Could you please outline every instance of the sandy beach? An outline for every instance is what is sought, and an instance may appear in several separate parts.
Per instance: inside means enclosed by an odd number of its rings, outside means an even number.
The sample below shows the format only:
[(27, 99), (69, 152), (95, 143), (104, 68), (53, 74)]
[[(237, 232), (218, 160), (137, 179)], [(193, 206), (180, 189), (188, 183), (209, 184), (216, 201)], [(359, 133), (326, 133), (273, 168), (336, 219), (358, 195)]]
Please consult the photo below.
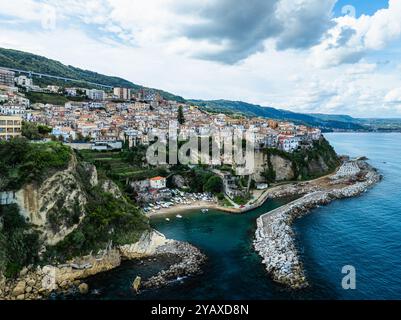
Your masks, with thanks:
[(190, 212), (190, 211), (206, 209), (234, 213), (240, 213), (239, 209), (234, 208), (222, 207), (218, 203), (214, 202), (204, 201), (196, 201), (190, 204), (183, 204), (177, 205), (167, 208), (163, 208), (154, 212), (149, 212), (146, 216), (152, 217), (165, 215), (180, 214), (184, 214)]
[[(224, 207), (213, 201), (196, 201), (189, 204), (181, 204), (172, 206), (168, 208), (162, 208), (154, 212), (148, 212), (147, 217), (163, 216), (161, 215), (184, 214), (196, 210), (208, 209), (211, 210), (216, 210), (229, 213), (240, 214), (253, 210), (261, 206), (269, 199), (280, 198), (280, 197), (289, 196), (289, 194), (281, 194), (283, 190), (287, 189), (289, 186), (293, 186), (293, 188), (302, 190), (306, 186), (323, 186), (327, 184), (327, 179), (333, 175), (332, 173), (313, 180), (298, 182), (294, 182), (282, 183), (265, 190), (253, 190), (254, 200), (242, 207), (238, 206), (228, 207)], [(304, 193), (298, 190), (295, 194)]]

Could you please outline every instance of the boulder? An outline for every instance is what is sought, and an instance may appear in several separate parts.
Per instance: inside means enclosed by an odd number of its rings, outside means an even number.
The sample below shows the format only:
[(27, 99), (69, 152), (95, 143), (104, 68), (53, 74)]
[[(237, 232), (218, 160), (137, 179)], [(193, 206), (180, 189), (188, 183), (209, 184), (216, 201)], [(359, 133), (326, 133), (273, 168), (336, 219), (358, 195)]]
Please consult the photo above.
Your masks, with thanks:
[(185, 187), (186, 183), (184, 178), (180, 175), (174, 175), (172, 179), (172, 182), (174, 186), (178, 188), (182, 188)]
[(88, 293), (89, 291), (89, 286), (85, 283), (83, 283), (79, 285), (78, 289), (80, 293), (84, 295)]
[(17, 297), (24, 294), (25, 293), (26, 283), (25, 281), (21, 281), (17, 283), (17, 284), (14, 288), (12, 292), (12, 296), (15, 297)]
[(133, 288), (136, 293), (138, 293), (141, 285), (141, 277), (137, 276), (134, 281), (132, 285)]

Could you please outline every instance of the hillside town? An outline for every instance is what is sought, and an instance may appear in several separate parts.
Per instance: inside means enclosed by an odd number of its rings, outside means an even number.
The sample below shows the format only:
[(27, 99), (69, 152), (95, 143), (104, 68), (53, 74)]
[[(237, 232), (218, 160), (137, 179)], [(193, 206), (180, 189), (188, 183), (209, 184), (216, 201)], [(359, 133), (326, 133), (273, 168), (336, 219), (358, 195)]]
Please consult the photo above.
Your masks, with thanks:
[[(221, 114), (212, 114), (204, 111), (195, 105), (164, 100), (160, 94), (145, 90), (134, 91), (128, 88), (114, 88), (109, 91), (71, 87), (62, 88), (54, 85), (43, 87), (34, 84), (35, 80), (24, 75), (17, 76), (11, 71), (0, 68), (0, 139), (8, 139), (21, 134), (21, 125), (23, 121), (39, 123), (53, 128), (51, 134), (62, 142), (89, 142), (93, 144), (93, 148), (102, 149), (117, 149), (122, 147), (122, 142), (128, 142), (130, 147), (149, 144), (149, 134), (156, 130), (168, 129), (169, 123), (177, 119), (178, 109), (182, 108), (185, 120), (179, 127), (180, 137), (184, 140), (194, 134), (202, 136), (207, 134), (213, 130), (231, 129), (240, 130), (254, 129), (257, 147), (277, 148), (286, 152), (292, 152), (301, 148), (307, 148), (314, 140), (318, 140), (321, 135), (321, 130), (287, 122), (283, 122), (262, 118), (251, 118)], [(62, 95), (72, 99), (62, 105), (35, 103), (26, 98), (25, 92), (34, 92)], [(84, 96), (84, 101), (75, 101), (76, 96)]]
[[(220, 114), (208, 112), (193, 104), (166, 100), (158, 92), (143, 89), (135, 91), (128, 88), (113, 88), (108, 90), (90, 89), (79, 87), (62, 87), (54, 85), (40, 86), (35, 84), (35, 79), (25, 75), (17, 75), (12, 71), (0, 68), (0, 140), (6, 140), (23, 135), (23, 125), (31, 123), (46, 127), (49, 133), (45, 140), (51, 139), (70, 145), (73, 149), (106, 152), (152, 145), (155, 136), (163, 131), (168, 138), (171, 122), (178, 124), (179, 141), (188, 141), (192, 136), (201, 137), (211, 137), (216, 132), (244, 132), (251, 129), (254, 134), (255, 148), (261, 154), (266, 149), (279, 150), (290, 154), (298, 150), (312, 148), (314, 142), (321, 138), (321, 130), (284, 121), (262, 118), (251, 118), (239, 115)], [(125, 184), (130, 185), (135, 195), (136, 203), (143, 204), (145, 211), (153, 211), (179, 204), (188, 204), (198, 201), (209, 202), (213, 200), (212, 194), (207, 192), (198, 196), (166, 187), (167, 176), (153, 176), (145, 179), (127, 178)], [(269, 187), (263, 174), (266, 164), (260, 161), (257, 175), (252, 177), (240, 172), (241, 166), (226, 158), (226, 154), (222, 151), (218, 162), (229, 165), (235, 172), (228, 171), (224, 172), (217, 166), (213, 157), (206, 163), (221, 180), (225, 196), (230, 199), (228, 205), (239, 207), (252, 199), (249, 196), (251, 180), (258, 182), (252, 189), (264, 190)], [(61, 97), (67, 102), (60, 104), (31, 102), (28, 96), (33, 93), (43, 94), (47, 97)], [(240, 204), (232, 199), (249, 199)], [(248, 182), (239, 183), (244, 176), (248, 178)], [(186, 183), (178, 183), (182, 188)]]

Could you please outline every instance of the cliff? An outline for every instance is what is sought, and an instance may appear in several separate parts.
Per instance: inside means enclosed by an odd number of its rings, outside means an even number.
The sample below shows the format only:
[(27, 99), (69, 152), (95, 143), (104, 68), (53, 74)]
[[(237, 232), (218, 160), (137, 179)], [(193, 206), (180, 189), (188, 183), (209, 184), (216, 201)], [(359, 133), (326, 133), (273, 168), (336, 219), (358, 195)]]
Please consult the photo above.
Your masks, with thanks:
[(111, 270), (119, 266), (124, 259), (144, 259), (149, 257), (166, 256), (175, 257), (174, 262), (166, 269), (138, 284), (136, 291), (141, 287), (148, 288), (156, 288), (166, 285), (180, 277), (194, 275), (201, 272), (200, 267), (204, 262), (206, 258), (199, 250), (189, 244), (167, 239), (161, 234), (154, 230), (150, 230), (143, 233), (139, 241), (130, 245), (119, 246), (98, 251), (98, 253), (72, 259), (62, 264), (39, 266), (35, 267), (31, 265), (23, 269), (15, 279), (7, 280), (0, 275), (0, 299), (13, 300), (38, 299), (45, 298), (52, 292), (62, 292), (66, 293), (79, 292), (85, 295), (90, 287), (81, 281), (93, 275)]
[(0, 142), (0, 196), (0, 299), (36, 299), (45, 298), (52, 292), (77, 290), (84, 293), (88, 291), (88, 286), (80, 281), (92, 275), (118, 267), (123, 259), (139, 259), (151, 256), (165, 255), (175, 257), (175, 262), (163, 271), (143, 282), (143, 287), (152, 288), (165, 285), (178, 277), (200, 273), (200, 265), (207, 259), (198, 249), (186, 243), (166, 239), (165, 236), (150, 228), (148, 220), (136, 206), (126, 197), (117, 184), (97, 172), (96, 166), (77, 159), (72, 150), (58, 143), (48, 143), (32, 144), (23, 139), (15, 139), (10, 142)]
[(64, 261), (76, 256), (80, 256), (106, 248), (109, 244), (122, 245), (136, 243), (144, 232), (150, 229), (148, 220), (134, 204), (124, 197), (118, 186), (113, 182), (105, 178), (99, 178), (95, 166), (77, 160), (73, 151), (57, 143), (32, 144), (23, 139), (15, 139), (14, 141), (0, 144), (0, 167), (5, 169), (0, 172), (0, 198), (0, 272), (11, 278), (26, 265), (59, 261)]
[(340, 160), (335, 152), (326, 139), (322, 138), (315, 142), (311, 148), (304, 149), (290, 153), (275, 149), (264, 149), (256, 154), (256, 169), (255, 180), (258, 182), (267, 182), (271, 183), (285, 181), (299, 181), (313, 179), (331, 173), (340, 165)]

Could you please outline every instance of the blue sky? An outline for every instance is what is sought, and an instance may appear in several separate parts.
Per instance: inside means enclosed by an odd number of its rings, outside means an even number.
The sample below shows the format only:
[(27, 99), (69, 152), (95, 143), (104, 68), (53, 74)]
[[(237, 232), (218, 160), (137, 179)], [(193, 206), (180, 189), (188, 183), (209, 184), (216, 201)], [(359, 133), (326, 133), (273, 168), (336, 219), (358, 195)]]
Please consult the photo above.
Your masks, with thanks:
[[(205, 1), (185, 0), (0, 0), (0, 46), (32, 52), (75, 66), (125, 78), (139, 84), (159, 88), (190, 98), (239, 100), (301, 112), (345, 114), (361, 117), (401, 117), (401, 0), (209, 0)], [(346, 16), (341, 12), (345, 6), (354, 6), (355, 16)]]

